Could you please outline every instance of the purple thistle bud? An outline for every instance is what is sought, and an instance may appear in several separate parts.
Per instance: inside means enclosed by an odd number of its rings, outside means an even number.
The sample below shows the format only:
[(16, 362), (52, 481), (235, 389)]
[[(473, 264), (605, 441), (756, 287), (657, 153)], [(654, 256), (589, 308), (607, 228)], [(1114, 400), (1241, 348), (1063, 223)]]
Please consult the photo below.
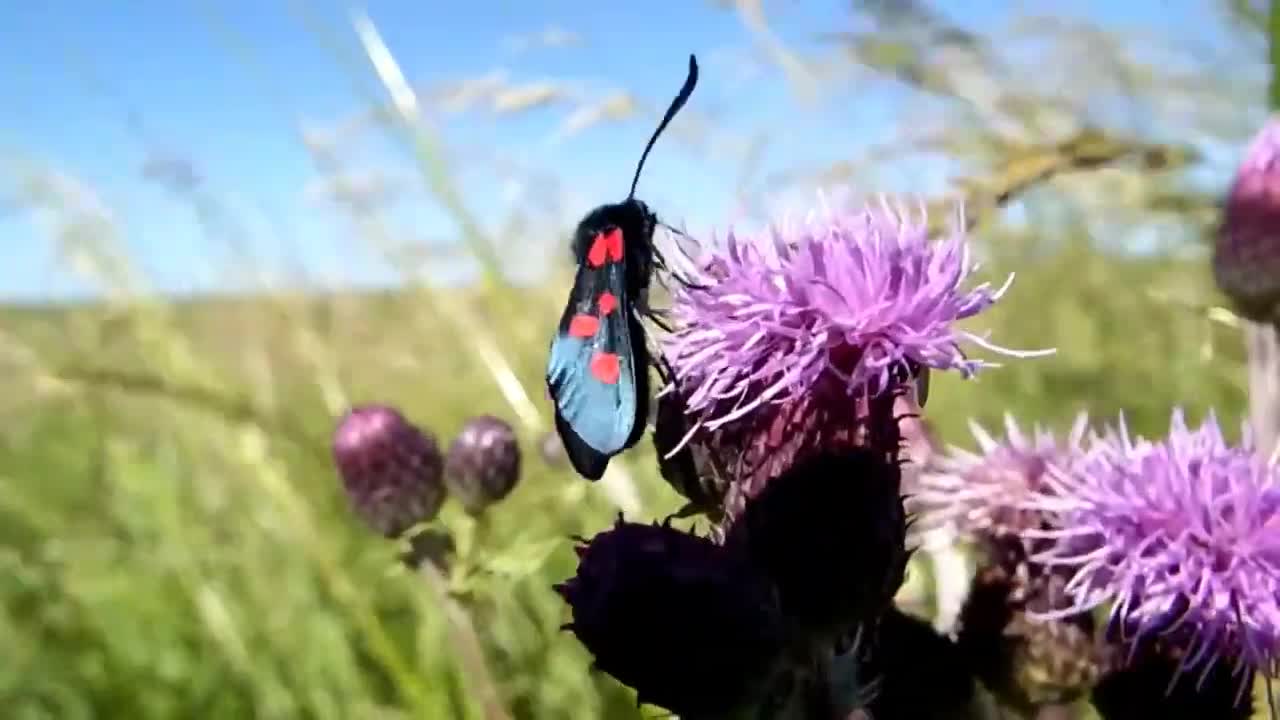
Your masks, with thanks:
[(1280, 299), (1280, 117), (1271, 117), (1249, 146), (1227, 196), (1221, 225), (1217, 234), (1213, 255), (1213, 272), (1218, 285), (1236, 304), (1241, 314), (1258, 321), (1269, 322), (1275, 319)]
[(999, 289), (985, 284), (963, 290), (972, 269), (962, 222), (942, 241), (929, 241), (926, 222), (885, 203), (854, 214), (826, 209), (805, 222), (783, 224), (752, 238), (729, 232), (724, 249), (694, 260), (687, 281), (673, 289), (672, 313), (676, 330), (663, 340), (663, 351), (684, 394), (695, 431), (744, 426), (748, 436), (780, 435), (790, 438), (813, 430), (794, 422), (826, 413), (832, 417), (816, 424), (825, 429), (850, 420), (855, 396), (880, 394), (916, 376), (922, 368), (957, 370), (967, 377), (990, 364), (964, 355), (962, 342), (1008, 356), (1028, 357), (1053, 351), (1023, 352), (997, 347), (981, 337), (955, 327), (957, 321), (976, 316), (1001, 298), (1013, 276)]
[(782, 666), (783, 635), (769, 585), (723, 547), (667, 525), (628, 523), (619, 518), (617, 524), (577, 548), (580, 559), (577, 575), (556, 588), (572, 609), (572, 622), (567, 626), (595, 657), (595, 667), (637, 691), (640, 702), (657, 705), (682, 716), (709, 716), (759, 704)]
[(900, 467), (871, 448), (856, 448), (846, 452), (810, 457), (773, 480), (730, 519), (724, 545), (742, 554), (775, 583), (784, 615), (815, 637), (839, 637), (861, 622), (874, 621), (887, 607), (902, 584), (909, 555), (905, 547), (906, 523), (900, 489)]
[(1041, 528), (1044, 518), (1023, 506), (1027, 496), (1044, 489), (1044, 478), (1051, 464), (1068, 471), (1075, 459), (1081, 456), (1088, 429), (1088, 416), (1081, 412), (1064, 440), (1059, 441), (1052, 433), (1035, 426), (1026, 434), (1011, 415), (1005, 415), (1005, 437), (999, 441), (974, 421), (969, 424), (978, 445), (977, 453), (953, 447), (946, 453), (934, 457), (927, 471), (922, 474), (914, 501), (920, 508), (922, 523), (931, 527), (954, 524), (957, 530), (971, 537), (999, 537)]
[(446, 483), (450, 491), (470, 514), (478, 514), (490, 505), (504, 499), (515, 487), (520, 477), (521, 451), (515, 432), (505, 420), (489, 415), (482, 415), (469, 420), (451, 444), (445, 458), (444, 473)]
[(1089, 453), (1067, 473), (1051, 467), (1044, 490), (1028, 500), (1027, 507), (1046, 514), (1055, 530), (1028, 533), (1029, 537), (1049, 539), (1053, 545), (1032, 559), (1061, 568), (1072, 576), (1065, 590), (1070, 599), (1068, 607), (1041, 615), (1049, 618), (1086, 611), (1110, 601), (1110, 628), (1130, 645), (1146, 638), (1161, 638), (1180, 650), (1179, 672), (1207, 671), (1221, 660), (1231, 667), (1242, 687), (1251, 683), (1255, 669), (1274, 676), (1280, 668), (1280, 488), (1276, 468), (1258, 457), (1246, 430), (1241, 446), (1228, 446), (1212, 413), (1196, 430), (1188, 430), (1181, 409), (1173, 413), (1169, 437), (1158, 442), (1130, 438), (1122, 422), (1108, 437), (1097, 440)]
[(358, 515), (377, 532), (389, 537), (397, 537), (414, 525), (435, 518), (445, 498), (445, 489), (441, 479), (443, 462), (434, 436), (410, 423), (398, 410), (387, 406), (369, 405), (350, 409), (339, 421), (332, 442), (332, 453), (346, 491)]

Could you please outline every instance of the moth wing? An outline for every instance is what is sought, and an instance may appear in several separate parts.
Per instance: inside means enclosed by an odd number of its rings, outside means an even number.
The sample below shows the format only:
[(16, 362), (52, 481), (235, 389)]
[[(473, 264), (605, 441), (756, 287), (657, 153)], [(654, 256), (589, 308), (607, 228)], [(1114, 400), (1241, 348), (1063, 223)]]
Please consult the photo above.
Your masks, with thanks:
[[(620, 260), (600, 267), (580, 266), (571, 295), (551, 345), (546, 380), (555, 405), (557, 429), (570, 459), (578, 473), (593, 480), (602, 476), (609, 459), (634, 443), (637, 414), (637, 372), (645, 372), (648, 368), (638, 368), (630, 320), (631, 308), (626, 286), (626, 263)], [(574, 322), (587, 317), (596, 318), (596, 329), (589, 337), (580, 332), (585, 321)], [(602, 296), (614, 298), (609, 312), (602, 313)], [(613, 378), (611, 370), (616, 358), (617, 373)]]

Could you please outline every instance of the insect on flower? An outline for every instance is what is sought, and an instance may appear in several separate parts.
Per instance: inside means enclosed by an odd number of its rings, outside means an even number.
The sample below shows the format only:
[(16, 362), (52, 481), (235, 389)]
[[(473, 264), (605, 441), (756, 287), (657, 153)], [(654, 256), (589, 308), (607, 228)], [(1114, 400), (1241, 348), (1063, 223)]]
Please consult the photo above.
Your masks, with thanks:
[(598, 206), (579, 223), (572, 246), (578, 266), (577, 274), (551, 346), (546, 379), (555, 407), (556, 427), (572, 465), (579, 474), (593, 481), (602, 477), (611, 457), (635, 445), (643, 434), (648, 416), (650, 355), (641, 316), (660, 322), (644, 304), (653, 269), (666, 266), (652, 242), (658, 219), (645, 203), (635, 198), (635, 190), (646, 159), (658, 137), (691, 95), (699, 74), (695, 56), (690, 55), (687, 79), (647, 144), (638, 163), (629, 195), (622, 203)]

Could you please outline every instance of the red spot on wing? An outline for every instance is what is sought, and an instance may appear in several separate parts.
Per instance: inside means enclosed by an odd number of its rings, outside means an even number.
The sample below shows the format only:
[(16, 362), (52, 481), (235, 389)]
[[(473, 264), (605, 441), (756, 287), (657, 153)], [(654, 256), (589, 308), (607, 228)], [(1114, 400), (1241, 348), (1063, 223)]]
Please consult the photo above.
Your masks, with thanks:
[(596, 235), (587, 253), (587, 261), (590, 267), (599, 267), (605, 264), (606, 260), (613, 262), (620, 262), (623, 257), (623, 239), (621, 230), (615, 227)]
[(592, 357), (590, 363), (591, 374), (598, 380), (606, 384), (616, 384), (620, 376), (620, 362), (619, 357), (616, 353), (599, 352)]
[(615, 295), (605, 290), (599, 297), (598, 302), (599, 311), (602, 316), (606, 316), (618, 307), (618, 301)]
[(580, 314), (572, 317), (569, 324), (568, 333), (571, 337), (586, 338), (590, 338), (595, 336), (599, 328), (600, 323), (597, 317), (590, 315)]

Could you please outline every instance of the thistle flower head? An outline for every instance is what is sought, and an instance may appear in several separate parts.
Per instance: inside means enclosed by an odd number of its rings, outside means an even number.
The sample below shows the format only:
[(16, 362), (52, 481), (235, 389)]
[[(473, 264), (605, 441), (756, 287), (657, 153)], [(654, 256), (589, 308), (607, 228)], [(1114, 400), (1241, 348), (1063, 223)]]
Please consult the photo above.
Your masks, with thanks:
[(620, 519), (613, 527), (577, 547), (580, 560), (577, 575), (556, 588), (573, 610), (572, 622), (567, 626), (595, 657), (595, 667), (637, 691), (640, 702), (658, 705), (683, 716), (712, 716), (759, 703), (780, 666), (783, 636), (770, 586), (721, 545), (666, 525), (628, 523)]
[(1111, 601), (1111, 627), (1117, 638), (1135, 644), (1145, 639), (1165, 640), (1181, 648), (1179, 672), (1197, 670), (1207, 673), (1218, 660), (1226, 661), (1246, 683), (1256, 669), (1274, 675), (1280, 667), (1280, 486), (1276, 469), (1257, 456), (1246, 431), (1242, 445), (1228, 446), (1212, 414), (1196, 430), (1188, 429), (1181, 410), (1174, 412), (1168, 438), (1157, 442), (1131, 438), (1123, 425), (1096, 445), (1068, 474), (1051, 468), (1045, 490), (1028, 499), (1028, 507), (1049, 515), (1054, 530), (1031, 534), (1055, 541), (1035, 559), (1069, 571), (1072, 576), (1065, 589), (1071, 605), (1044, 616), (1077, 613)]
[(1271, 117), (1249, 146), (1228, 193), (1222, 220), (1214, 245), (1213, 268), (1216, 281), (1222, 290), (1233, 299), (1242, 314), (1259, 321), (1269, 321), (1275, 318), (1280, 302), (1280, 117)]
[(376, 531), (390, 537), (397, 537), (414, 525), (434, 518), (445, 498), (445, 489), (441, 478), (443, 461), (434, 436), (410, 423), (396, 408), (380, 405), (368, 405), (351, 409), (340, 419), (332, 440), (332, 453), (346, 491), (357, 513)]
[(729, 232), (723, 249), (695, 259), (688, 282), (673, 289), (673, 315), (678, 328), (665, 340), (664, 351), (685, 393), (689, 412), (711, 431), (765, 406), (791, 403), (823, 393), (846, 397), (861, 392), (879, 394), (925, 367), (972, 375), (989, 363), (967, 357), (960, 347), (964, 342), (1007, 355), (1028, 355), (994, 346), (981, 337), (955, 327), (956, 321), (975, 316), (999, 300), (1009, 285), (964, 287), (973, 268), (962, 223), (945, 239), (931, 242), (924, 216), (913, 218), (886, 203), (851, 214), (828, 209), (801, 223), (786, 222), (756, 237)]
[(930, 240), (924, 216), (913, 217), (886, 203), (856, 212), (842, 212), (825, 207), (803, 222), (784, 222), (757, 236), (730, 232), (722, 249), (712, 247), (693, 260), (684, 282), (673, 288), (674, 331), (663, 339), (663, 350), (684, 399), (690, 428), (685, 441), (713, 442), (741, 452), (734, 476), (759, 484), (811, 453), (855, 445), (867, 398), (906, 389), (925, 370), (957, 370), (968, 377), (989, 364), (966, 356), (961, 345), (969, 344), (1014, 357), (1040, 354), (1006, 350), (956, 326), (957, 321), (976, 316), (1001, 298), (1013, 276), (1000, 289), (984, 284), (967, 287), (972, 269), (962, 216), (951, 234), (937, 242)]
[(948, 453), (934, 457), (928, 469), (922, 474), (915, 500), (921, 509), (923, 522), (927, 525), (955, 524), (959, 531), (971, 535), (1007, 535), (1041, 527), (1041, 517), (1021, 506), (1028, 496), (1044, 488), (1044, 478), (1050, 466), (1068, 469), (1082, 453), (1088, 425), (1087, 415), (1081, 412), (1063, 440), (1036, 425), (1026, 433), (1011, 415), (1005, 415), (1005, 437), (998, 440), (976, 422), (970, 422), (971, 431), (978, 445), (977, 453), (953, 447)]
[(515, 487), (520, 477), (521, 451), (515, 432), (507, 422), (494, 416), (482, 415), (469, 420), (449, 447), (444, 463), (445, 480), (450, 490), (469, 513), (476, 514), (507, 496)]

